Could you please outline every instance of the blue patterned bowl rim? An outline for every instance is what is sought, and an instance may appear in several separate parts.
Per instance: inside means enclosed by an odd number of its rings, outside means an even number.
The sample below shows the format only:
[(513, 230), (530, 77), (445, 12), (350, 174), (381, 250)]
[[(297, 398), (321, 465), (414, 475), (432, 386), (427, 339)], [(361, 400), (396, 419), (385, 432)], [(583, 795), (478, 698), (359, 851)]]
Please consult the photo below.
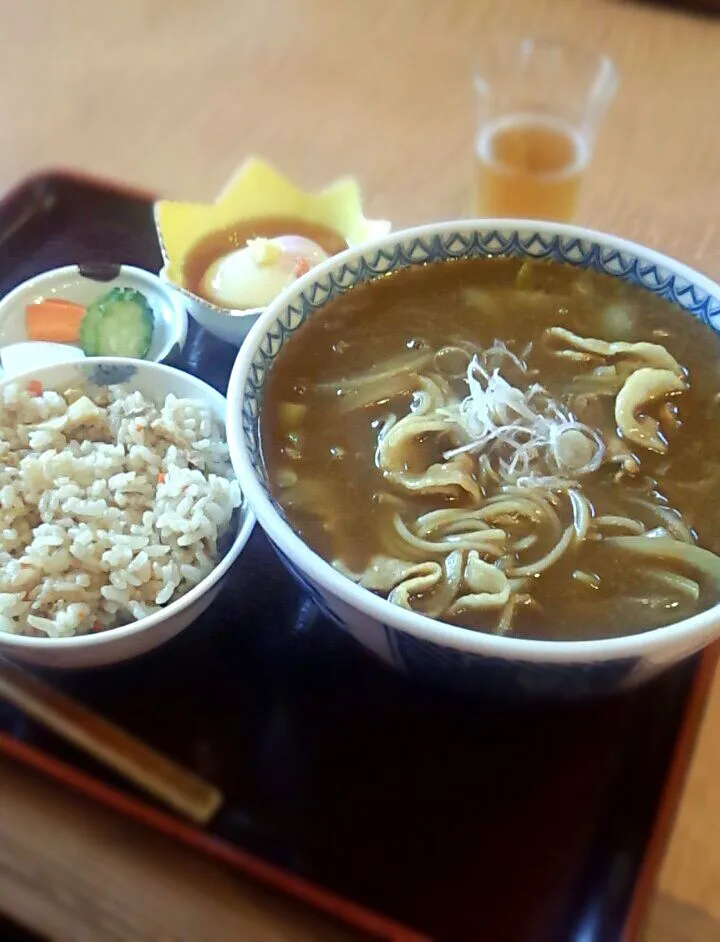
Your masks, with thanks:
[(355, 585), (305, 545), (291, 529), (268, 494), (257, 429), (265, 382), (273, 361), (298, 328), (329, 301), (357, 285), (404, 268), (464, 258), (487, 257), (515, 257), (558, 261), (602, 272), (645, 289), (672, 302), (720, 333), (720, 286), (706, 276), (661, 253), (616, 236), (577, 226), (528, 220), (482, 219), (437, 223), (400, 231), (327, 259), (288, 288), (267, 307), (241, 347), (232, 372), (228, 392), (228, 441), (235, 470), (246, 496), (262, 528), (292, 563), (329, 595), (373, 619), (418, 638), (471, 654), (555, 663), (592, 662), (628, 657), (653, 657), (654, 653), (671, 649), (690, 654), (720, 635), (720, 605), (675, 624), (640, 634), (612, 639), (569, 642), (535, 641), (484, 634), (452, 626), (400, 608)]

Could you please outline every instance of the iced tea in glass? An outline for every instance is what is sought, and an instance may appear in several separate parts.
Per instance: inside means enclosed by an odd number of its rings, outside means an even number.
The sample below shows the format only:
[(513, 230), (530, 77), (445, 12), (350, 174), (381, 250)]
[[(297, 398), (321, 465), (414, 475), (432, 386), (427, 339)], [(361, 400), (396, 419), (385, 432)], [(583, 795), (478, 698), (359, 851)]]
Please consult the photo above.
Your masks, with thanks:
[(582, 177), (589, 163), (597, 131), (616, 88), (616, 72), (609, 57), (555, 42), (526, 39), (510, 47), (500, 41), (485, 58), (486, 68), (475, 75), (480, 111), (476, 138), (475, 175), (476, 213), (481, 216), (509, 217), (569, 221), (575, 216)]

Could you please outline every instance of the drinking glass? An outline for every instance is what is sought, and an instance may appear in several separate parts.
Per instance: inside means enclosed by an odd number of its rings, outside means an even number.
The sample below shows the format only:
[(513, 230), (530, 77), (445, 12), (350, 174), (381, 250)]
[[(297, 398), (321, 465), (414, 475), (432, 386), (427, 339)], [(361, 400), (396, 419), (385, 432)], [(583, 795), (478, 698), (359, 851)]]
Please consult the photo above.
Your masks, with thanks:
[(571, 221), (576, 211), (581, 181), (591, 158), (597, 133), (617, 86), (616, 69), (608, 56), (559, 41), (526, 38), (518, 41), (497, 41), (484, 57), (474, 77), (479, 109), (475, 154), (475, 210), (479, 216), (518, 217), (542, 220)]

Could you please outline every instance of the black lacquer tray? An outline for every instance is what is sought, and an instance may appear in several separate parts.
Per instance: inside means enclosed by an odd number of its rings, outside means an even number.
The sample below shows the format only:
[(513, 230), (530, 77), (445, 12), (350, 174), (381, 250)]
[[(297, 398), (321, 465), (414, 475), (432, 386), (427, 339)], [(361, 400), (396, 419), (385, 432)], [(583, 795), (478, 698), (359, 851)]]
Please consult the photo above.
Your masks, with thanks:
[[(134, 662), (96, 671), (51, 674), (52, 682), (216, 783), (227, 797), (224, 807), (203, 832), (174, 819), (125, 783), (0, 703), (0, 749), (136, 818), (308, 901), (380, 939), (430, 938), (460, 942), (611, 942), (635, 936), (679, 791), (717, 651), (692, 658), (637, 691), (609, 700), (568, 706), (538, 705), (513, 708), (491, 701), (465, 701), (416, 686), (379, 665), (324, 620), (286, 574), (257, 528), (223, 592), (204, 616), (172, 643)], [(160, 261), (148, 196), (68, 174), (52, 174), (27, 180), (0, 203), (0, 292), (44, 269), (73, 262), (118, 261), (158, 270)], [(192, 325), (182, 363), (219, 389), (225, 387), (236, 351)]]

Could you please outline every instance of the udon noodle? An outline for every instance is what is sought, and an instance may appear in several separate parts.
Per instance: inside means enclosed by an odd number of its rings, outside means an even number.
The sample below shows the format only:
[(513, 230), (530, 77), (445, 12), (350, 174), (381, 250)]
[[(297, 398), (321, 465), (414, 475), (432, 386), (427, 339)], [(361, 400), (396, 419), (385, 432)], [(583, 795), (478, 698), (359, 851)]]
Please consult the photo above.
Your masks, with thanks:
[(632, 633), (676, 621), (715, 603), (720, 595), (719, 513), (702, 505), (718, 483), (716, 415), (720, 345), (711, 331), (662, 300), (601, 275), (550, 264), (473, 260), (410, 271), (361, 287), (334, 301), (295, 335), (273, 367), (262, 419), (263, 449), (273, 492), (293, 526), (308, 543), (350, 579), (402, 607), (469, 628), (528, 637), (583, 638)]

